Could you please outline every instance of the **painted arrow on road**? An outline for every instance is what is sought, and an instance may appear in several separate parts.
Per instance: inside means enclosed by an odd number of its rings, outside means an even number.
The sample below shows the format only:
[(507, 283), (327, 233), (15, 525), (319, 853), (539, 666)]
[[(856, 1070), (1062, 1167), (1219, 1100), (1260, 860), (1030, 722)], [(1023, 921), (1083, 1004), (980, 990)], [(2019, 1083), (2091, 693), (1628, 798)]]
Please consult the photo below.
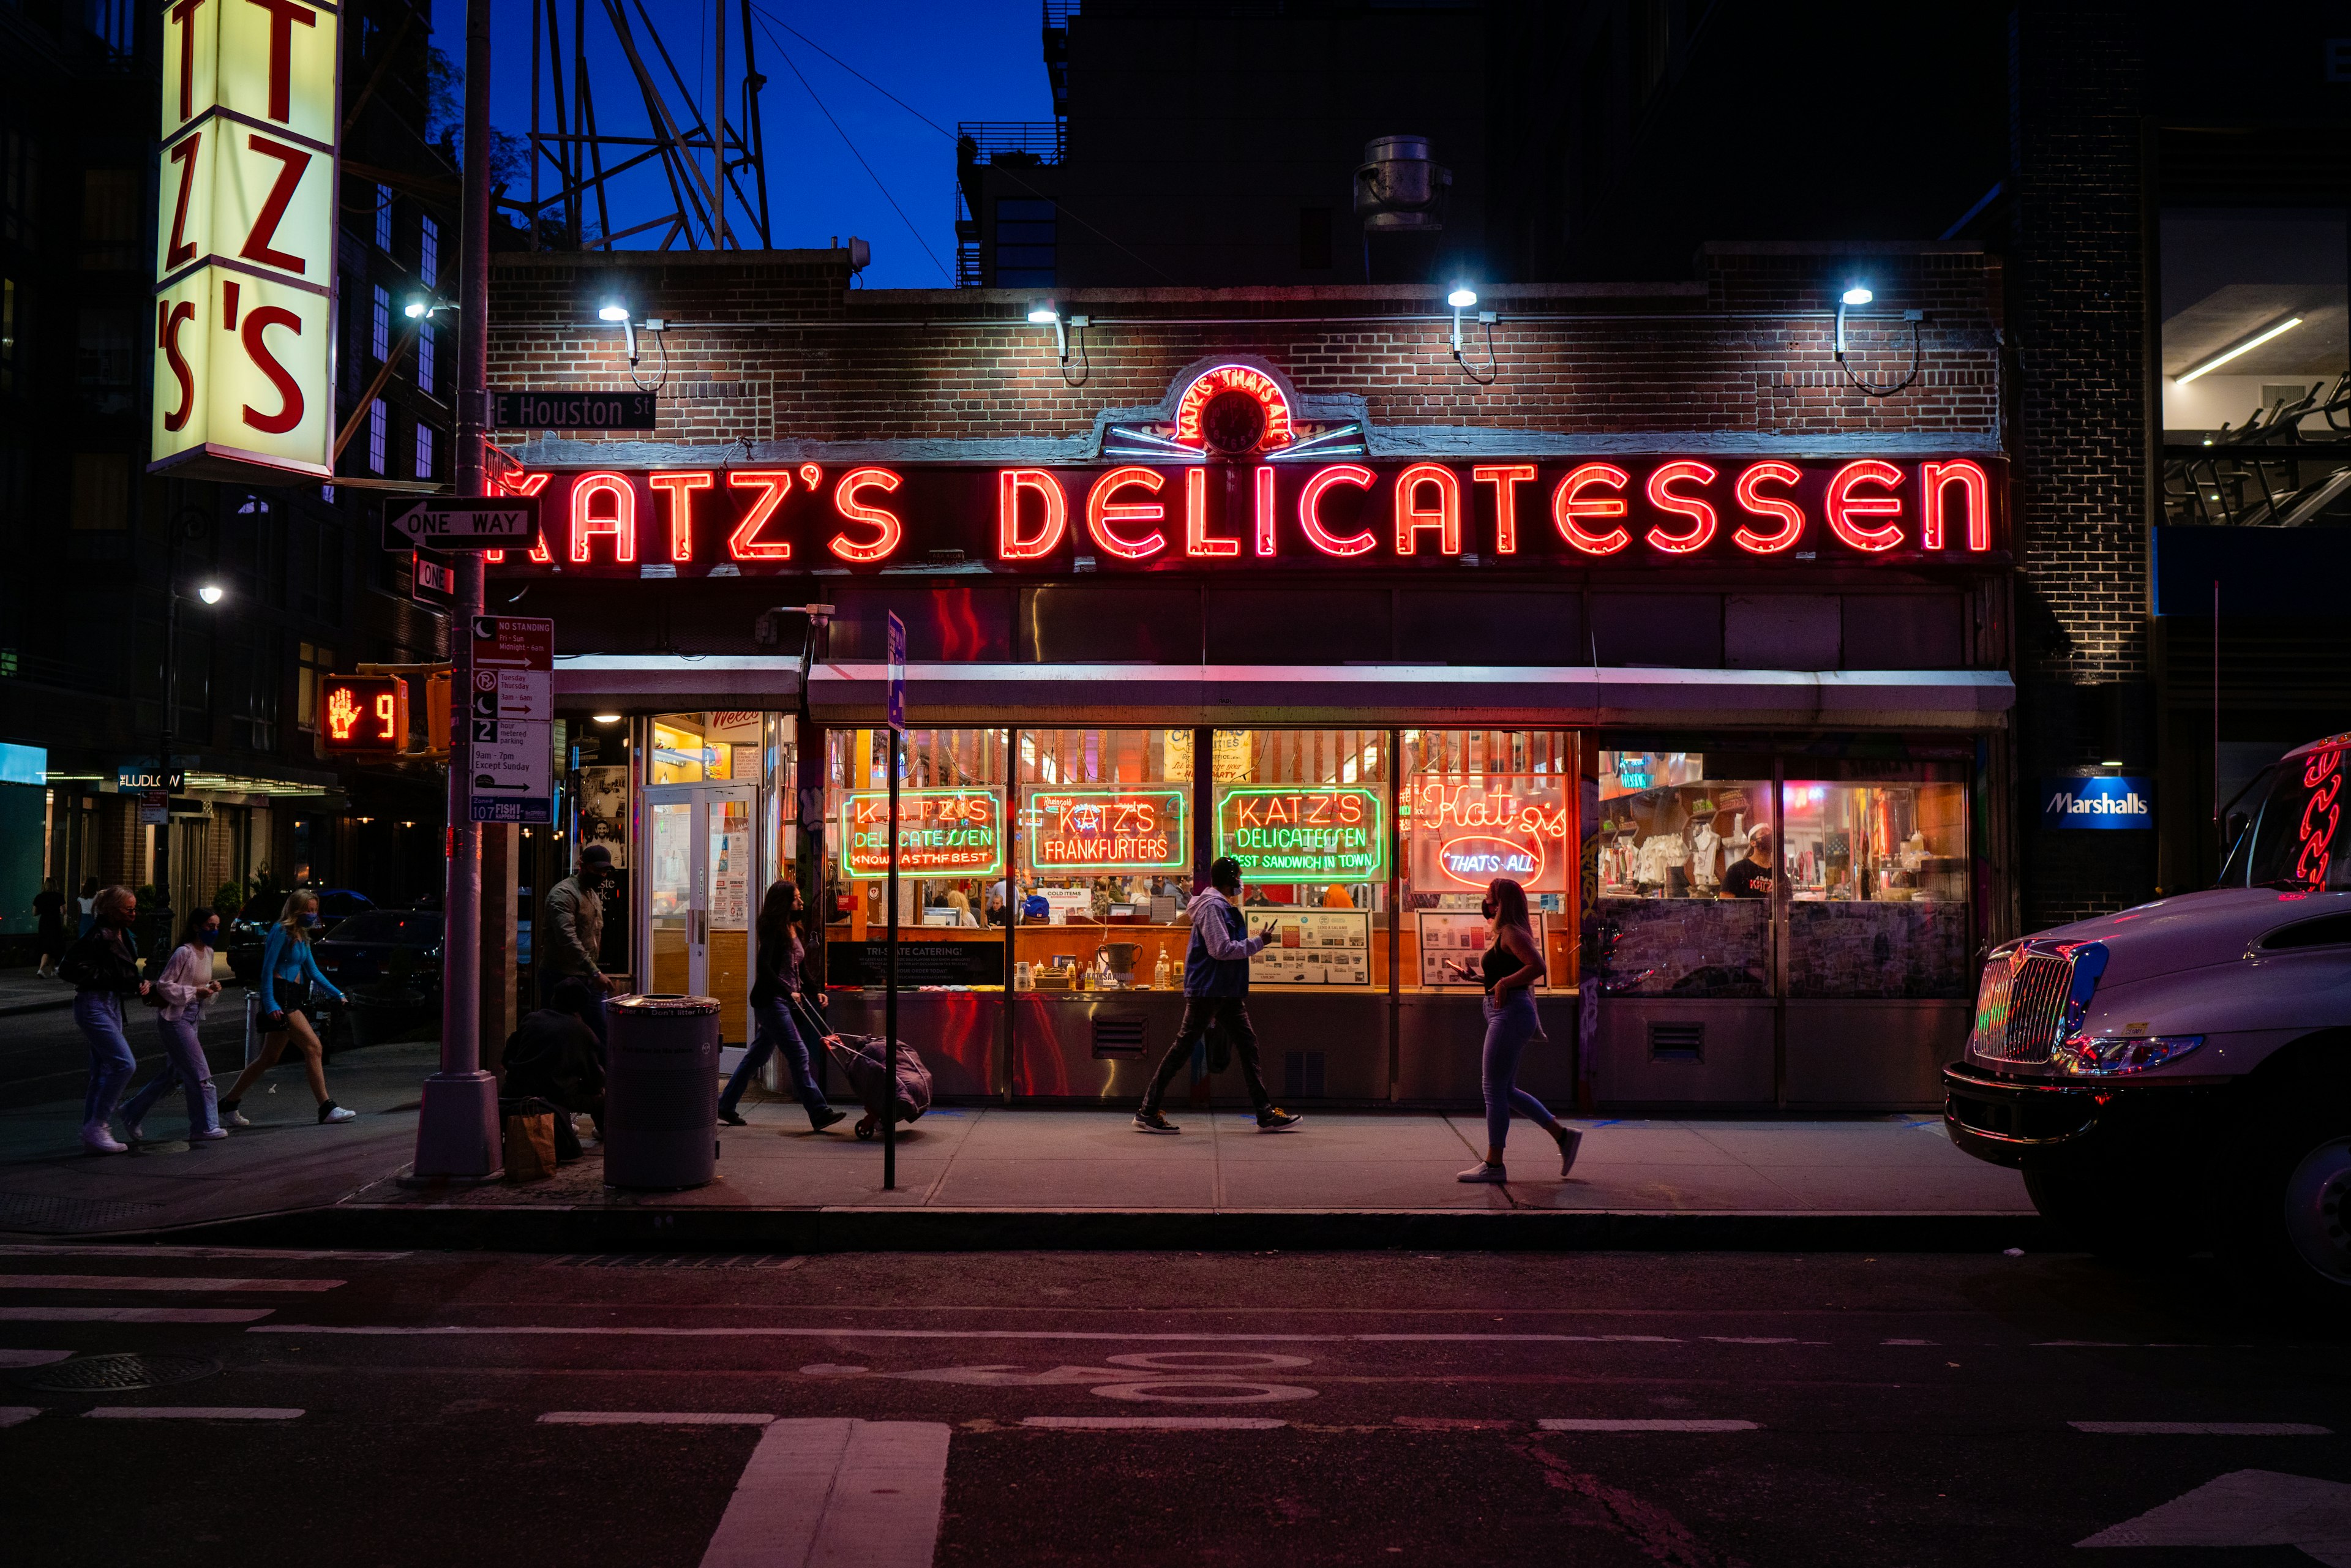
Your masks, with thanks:
[(2351, 1568), (2351, 1484), (2258, 1469), (2245, 1469), (2224, 1475), (2168, 1502), (2077, 1542), (2080, 1547), (2204, 1546), (2209, 1547), (2294, 1546), (2328, 1568)]

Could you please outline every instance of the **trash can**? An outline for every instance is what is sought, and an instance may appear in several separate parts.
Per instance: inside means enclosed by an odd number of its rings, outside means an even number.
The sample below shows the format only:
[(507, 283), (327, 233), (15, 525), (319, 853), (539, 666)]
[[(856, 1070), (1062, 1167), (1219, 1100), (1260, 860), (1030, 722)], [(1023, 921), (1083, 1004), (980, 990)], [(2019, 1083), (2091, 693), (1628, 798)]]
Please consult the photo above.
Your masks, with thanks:
[(613, 998), (607, 1008), (606, 1113), (602, 1124), (607, 1186), (674, 1189), (703, 1186), (715, 1178), (720, 1030), (716, 998), (647, 993)]

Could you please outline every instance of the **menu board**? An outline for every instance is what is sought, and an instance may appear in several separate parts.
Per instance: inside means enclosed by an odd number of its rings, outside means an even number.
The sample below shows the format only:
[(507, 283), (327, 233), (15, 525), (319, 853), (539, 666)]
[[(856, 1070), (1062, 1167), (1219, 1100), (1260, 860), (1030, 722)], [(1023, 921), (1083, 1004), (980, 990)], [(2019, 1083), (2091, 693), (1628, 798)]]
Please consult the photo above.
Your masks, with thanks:
[(1237, 860), (1249, 878), (1276, 883), (1304, 881), (1373, 882), (1387, 875), (1387, 832), (1382, 792), (1375, 788), (1352, 785), (1218, 785), (1216, 791), (1216, 854)]
[[(1485, 916), (1476, 912), (1423, 910), (1416, 912), (1421, 986), (1425, 988), (1484, 989), (1480, 969), (1488, 945), (1488, 927)], [(1531, 915), (1537, 953), (1544, 953), (1544, 915), (1537, 913)], [(1456, 971), (1456, 965), (1468, 967), (1468, 978)], [(1534, 984), (1539, 987), (1544, 982), (1539, 977)]]
[[(989, 789), (925, 789), (900, 790), (898, 865), (901, 877), (992, 878), (1002, 873), (1004, 847), (999, 798)], [(886, 789), (848, 792), (840, 805), (842, 867), (849, 878), (873, 881), (887, 876), (890, 858), (889, 796)]]
[(1530, 894), (1563, 892), (1575, 856), (1573, 821), (1563, 776), (1528, 774), (1475, 779), (1417, 777), (1405, 791), (1402, 806), (1410, 891), (1430, 893), (1483, 892), (1496, 877), (1515, 880)]
[(1172, 871), (1189, 867), (1190, 852), (1184, 788), (1102, 787), (1099, 788), (1034, 788), (1026, 792), (1021, 823), (1028, 866), (1040, 873), (1080, 871), (1093, 873)]
[(1371, 986), (1369, 910), (1270, 909), (1259, 906), (1242, 910), (1250, 934), (1259, 932), (1270, 919), (1275, 926), (1274, 940), (1250, 958), (1251, 984), (1324, 986)]

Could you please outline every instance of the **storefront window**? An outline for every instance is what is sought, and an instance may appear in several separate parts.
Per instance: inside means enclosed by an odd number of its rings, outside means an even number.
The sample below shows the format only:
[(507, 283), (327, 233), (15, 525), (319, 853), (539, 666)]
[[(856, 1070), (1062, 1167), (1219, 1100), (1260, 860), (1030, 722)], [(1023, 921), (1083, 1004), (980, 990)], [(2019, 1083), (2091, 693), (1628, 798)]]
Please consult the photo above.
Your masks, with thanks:
[(1481, 992), (1487, 926), (1479, 909), (1487, 887), (1498, 877), (1515, 880), (1527, 891), (1546, 966), (1545, 985), (1561, 988), (1574, 983), (1577, 940), (1574, 813), (1574, 737), (1564, 731), (1403, 731), (1403, 786), (1397, 800), (1405, 903), (1400, 983), (1405, 990)]
[[(1008, 771), (1005, 732), (998, 729), (909, 730), (903, 745), (898, 812), (900, 986), (958, 989), (1001, 987), (1005, 978), (1002, 925), (1008, 874), (1005, 792)], [(890, 848), (889, 763), (892, 734), (886, 728), (834, 731), (828, 736), (830, 886), (827, 891), (829, 984), (878, 988), (883, 982)]]
[(653, 720), (649, 783), (655, 785), (709, 782), (762, 782), (767, 716), (758, 711), (714, 711), (661, 715)]
[(1015, 985), (1042, 990), (1177, 988), (1189, 934), (1184, 914), (1191, 893), (1196, 839), (1192, 797), (1193, 732), (1188, 729), (1029, 730), (1019, 732), (1013, 917), (1018, 924)]
[(1755, 845), (1757, 830), (1769, 830), (1771, 767), (1768, 757), (1694, 751), (1597, 751), (1585, 840), (1602, 985), (1610, 993), (1707, 998), (1766, 996), (1771, 987), (1769, 880), (1740, 870)]
[(1944, 764), (1855, 763), (1819, 772), (1866, 770), (1875, 777), (1845, 780), (1789, 779), (1782, 792), (1783, 863), (1790, 883), (1788, 994), (1792, 998), (1924, 998), (1965, 996), (1970, 988), (1969, 888), (1970, 866), (1964, 784), (1934, 776)]
[(1213, 731), (1212, 856), (1238, 859), (1243, 869), (1245, 914), (1252, 932), (1273, 924), (1275, 939), (1250, 963), (1252, 989), (1360, 989), (1386, 985), (1390, 861), (1387, 732), (1362, 729)]

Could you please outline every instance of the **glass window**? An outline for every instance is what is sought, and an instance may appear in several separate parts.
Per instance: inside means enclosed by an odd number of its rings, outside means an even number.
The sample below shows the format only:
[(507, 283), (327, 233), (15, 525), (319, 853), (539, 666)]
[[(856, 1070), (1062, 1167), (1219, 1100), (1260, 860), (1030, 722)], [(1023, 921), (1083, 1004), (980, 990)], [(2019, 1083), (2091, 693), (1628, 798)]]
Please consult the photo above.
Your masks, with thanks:
[(1384, 988), (1388, 965), (1387, 922), (1390, 892), (1389, 756), (1384, 730), (1216, 730), (1212, 735), (1213, 784), (1209, 827), (1212, 857), (1231, 856), (1243, 866), (1245, 915), (1252, 932), (1271, 925), (1274, 940), (1251, 961), (1252, 988)]
[(1585, 878), (1592, 894), (1596, 961), (1605, 993), (1692, 997), (1765, 997), (1771, 987), (1769, 873), (1752, 857), (1759, 840), (1768, 847), (1771, 768), (1768, 758), (1698, 751), (1599, 750), (1585, 802)]
[(1397, 800), (1405, 911), (1401, 982), (1405, 990), (1483, 990), (1479, 973), (1488, 934), (1479, 908), (1487, 887), (1499, 877), (1516, 881), (1527, 892), (1551, 987), (1573, 984), (1576, 949), (1574, 794), (1576, 777), (1574, 737), (1565, 731), (1408, 730), (1402, 732), (1403, 786)]
[(1026, 730), (1017, 736), (1018, 801), (1014, 882), (1006, 915), (1020, 927), (1016, 942), (1016, 987), (1049, 989), (1174, 988), (1181, 978), (1196, 836), (1193, 805), (1193, 730)]
[[(900, 985), (964, 989), (1000, 988), (1005, 977), (1002, 915), (1008, 896), (1005, 798), (1009, 770), (1004, 730), (909, 730), (901, 760), (898, 821)], [(883, 982), (890, 833), (889, 783), (890, 730), (833, 730), (827, 737), (830, 883), (826, 897), (828, 984), (877, 988)]]
[(1971, 870), (1964, 784), (1933, 778), (1935, 765), (1870, 763), (1838, 769), (1865, 766), (1876, 778), (1844, 781), (1789, 779), (1782, 790), (1783, 869), (1790, 883), (1788, 995), (1792, 998), (1916, 998), (1967, 996), (1971, 988), (1970, 894)]
[(654, 785), (705, 782), (759, 783), (764, 779), (764, 715), (758, 711), (714, 711), (660, 715), (653, 721), (648, 782)]
[(390, 294), (384, 287), (378, 286), (373, 288), (371, 344), (374, 360), (381, 361), (390, 359), (392, 308)]
[(2274, 765), (2262, 788), (2245, 792), (2253, 805), (2249, 833), (2231, 825), (2237, 841), (2220, 877), (2220, 885), (2248, 885), (2337, 892), (2351, 890), (2351, 836), (2338, 836), (2346, 749), (2340, 736), (2315, 750)]
[(430, 323), (420, 326), (416, 344), (416, 380), (419, 390), (429, 394), (435, 392), (435, 335)]

